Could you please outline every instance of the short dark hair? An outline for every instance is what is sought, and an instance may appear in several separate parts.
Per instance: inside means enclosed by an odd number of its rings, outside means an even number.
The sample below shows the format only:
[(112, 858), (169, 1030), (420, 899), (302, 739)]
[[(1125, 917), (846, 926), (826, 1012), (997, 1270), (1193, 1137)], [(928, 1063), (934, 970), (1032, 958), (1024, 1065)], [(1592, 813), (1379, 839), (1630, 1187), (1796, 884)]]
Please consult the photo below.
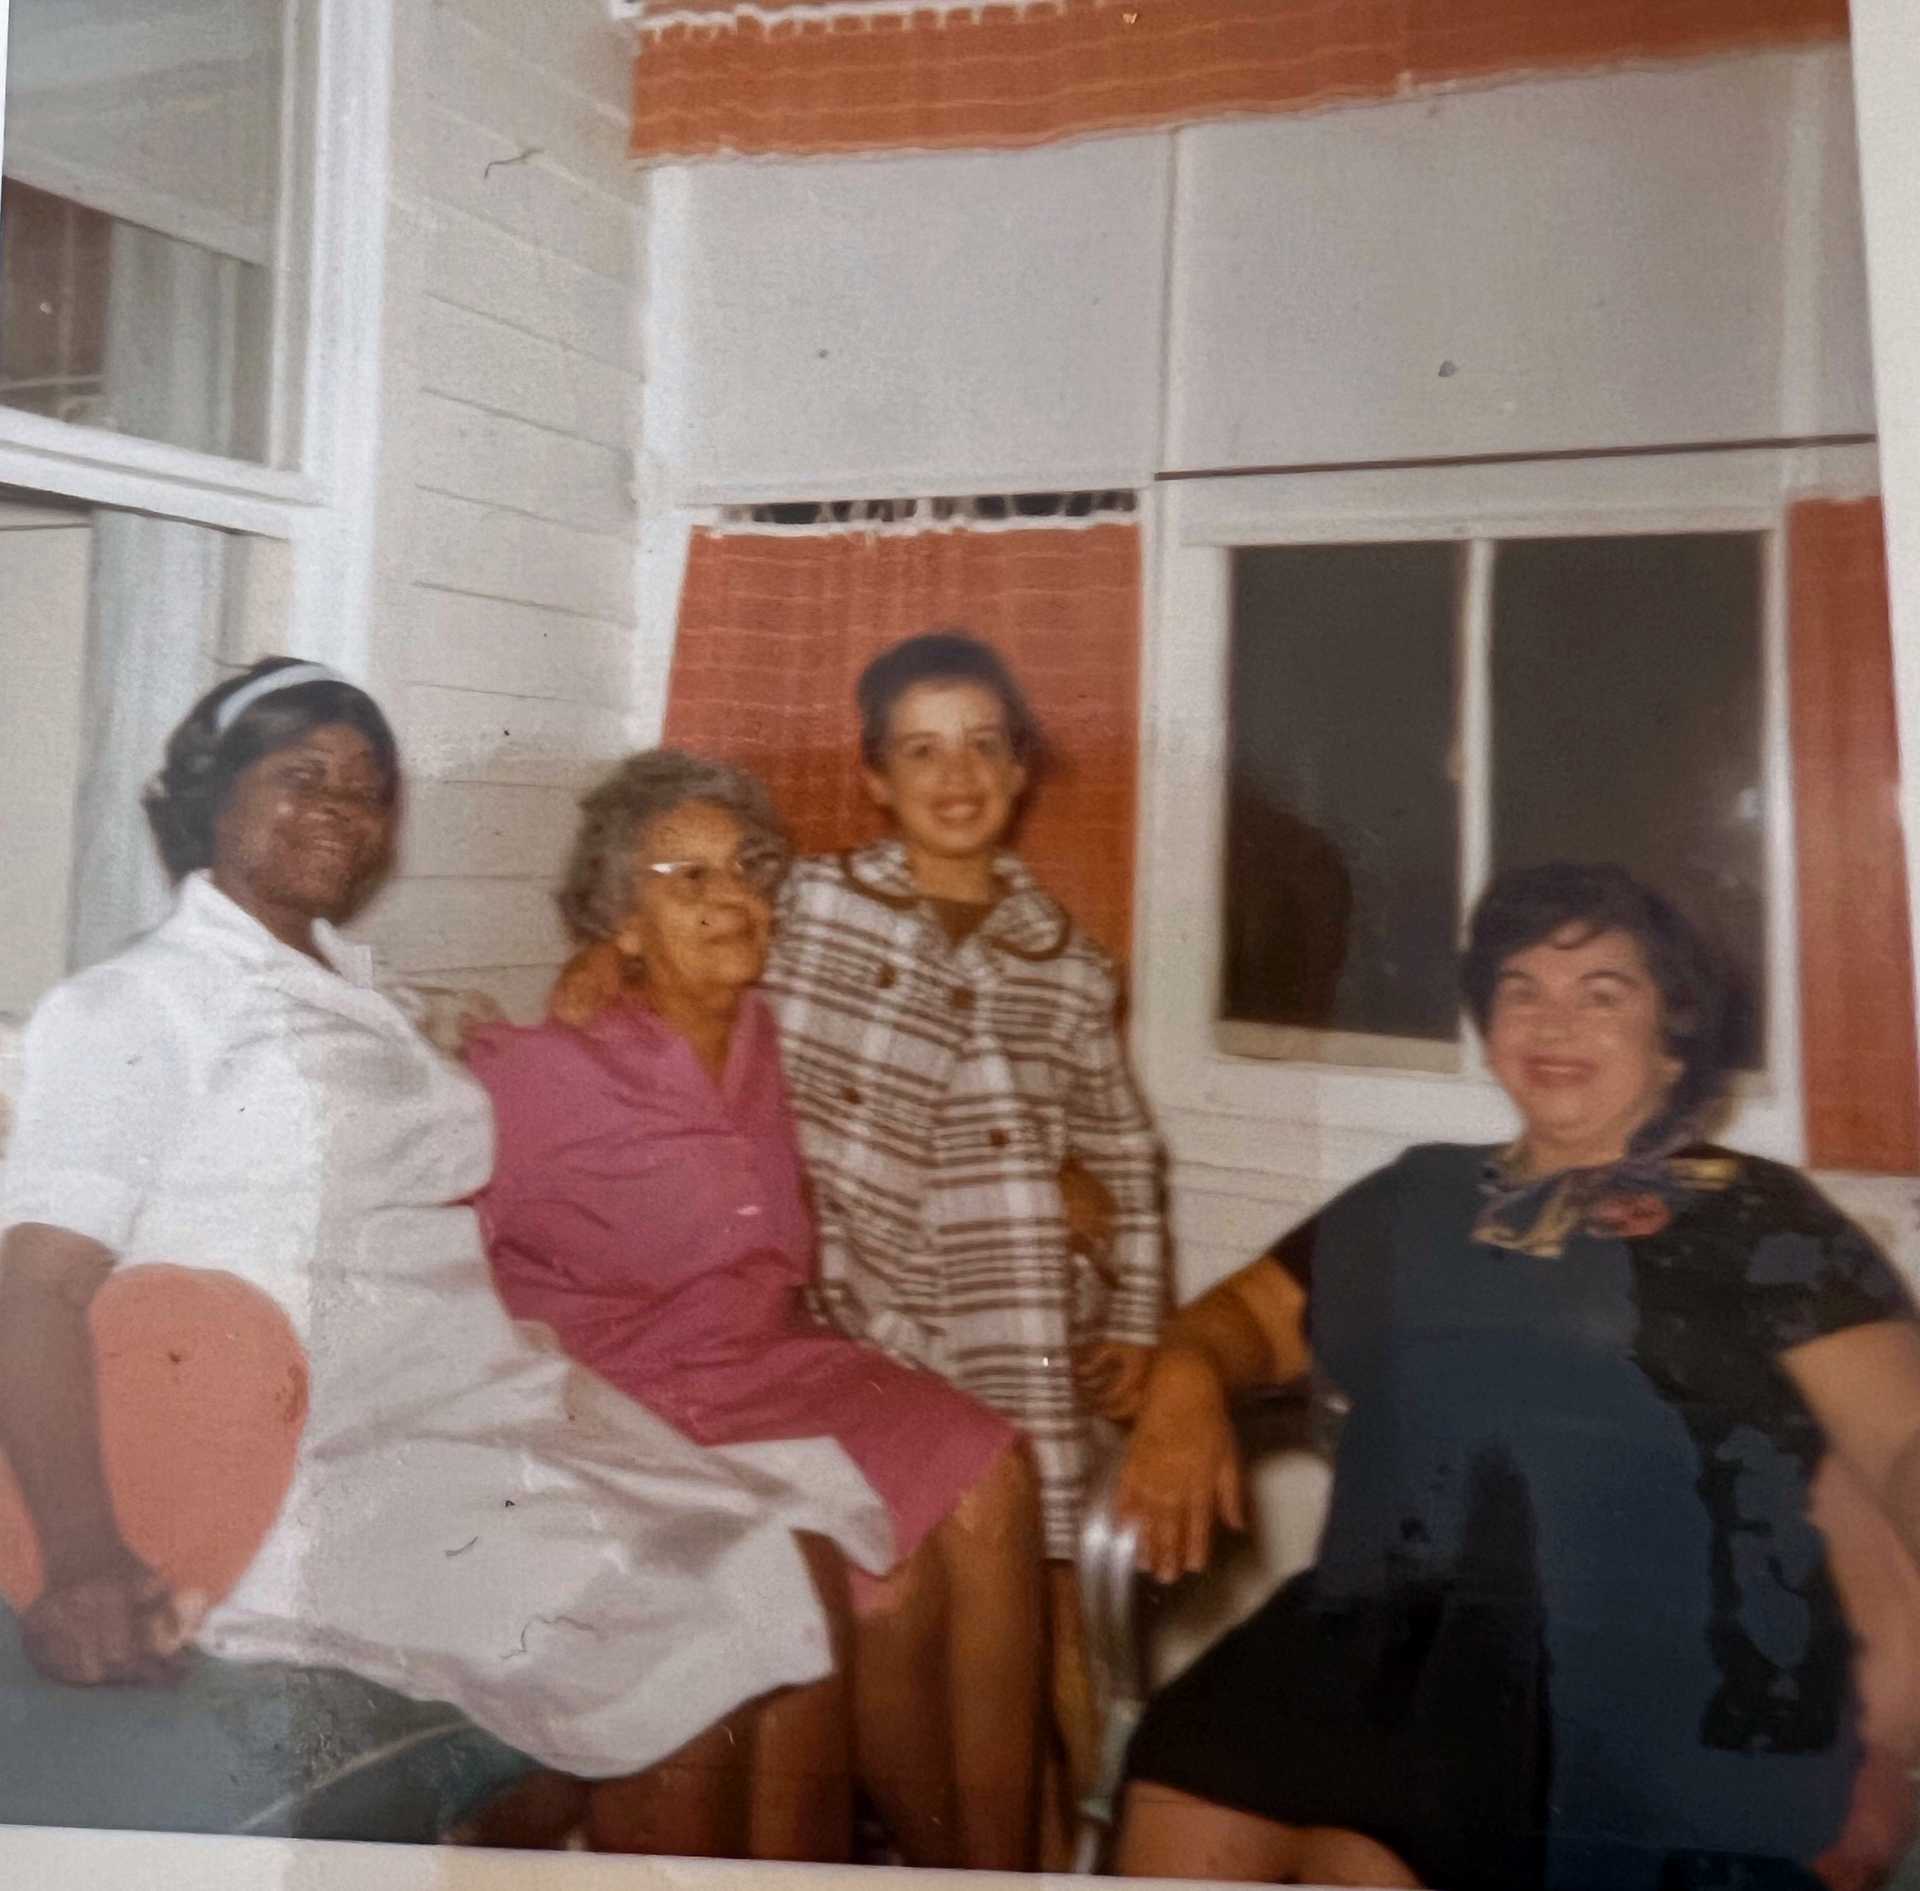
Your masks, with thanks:
[(321, 678), (278, 689), (249, 703), (224, 731), (218, 726), (220, 709), (226, 699), (257, 679), (303, 660), (271, 655), (204, 694), (168, 739), (163, 767), (143, 792), (142, 803), (166, 870), (175, 881), (213, 864), (215, 825), (237, 779), (252, 764), (321, 727), (340, 723), (364, 735), (382, 772), (389, 806), (398, 796), (400, 773), (398, 749), (390, 724), (370, 695), (345, 680)]
[(883, 764), (890, 717), (897, 702), (909, 689), (924, 683), (975, 683), (993, 692), (1003, 707), (1014, 758), (1032, 771), (1040, 767), (1045, 759), (1045, 739), (1027, 698), (996, 649), (963, 630), (949, 628), (918, 635), (895, 644), (867, 665), (856, 684), (862, 758), (869, 767), (878, 768)]
[(1702, 1120), (1720, 1100), (1732, 1065), (1731, 984), (1720, 957), (1674, 904), (1618, 865), (1556, 862), (1505, 870), (1491, 883), (1474, 910), (1461, 966), (1461, 984), (1476, 1027), (1486, 1032), (1501, 971), (1516, 954), (1577, 928), (1574, 945), (1615, 930), (1637, 940), (1659, 995), (1667, 1050), (1683, 1067), (1658, 1124), (1650, 1126), (1657, 1137), (1678, 1125)]
[(582, 816), (557, 900), (563, 919), (577, 940), (609, 940), (621, 931), (635, 907), (636, 852), (643, 834), (656, 821), (691, 803), (715, 805), (735, 815), (755, 840), (786, 854), (789, 842), (770, 794), (758, 777), (730, 763), (663, 748), (635, 753), (579, 800)]

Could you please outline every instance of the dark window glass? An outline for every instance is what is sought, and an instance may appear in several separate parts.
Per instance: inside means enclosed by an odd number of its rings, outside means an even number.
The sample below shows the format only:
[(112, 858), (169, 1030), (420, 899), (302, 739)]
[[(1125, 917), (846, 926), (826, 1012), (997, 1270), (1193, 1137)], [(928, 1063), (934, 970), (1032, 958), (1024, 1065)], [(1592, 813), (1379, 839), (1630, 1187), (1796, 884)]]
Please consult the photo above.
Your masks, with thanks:
[(105, 313), (111, 218), (9, 178), (0, 190), (0, 404), (61, 418), (89, 419), (102, 391)]
[(1459, 903), (1457, 792), (1451, 762), (1456, 684), (1455, 629), (1461, 553), (1450, 543), (1240, 548), (1233, 556), (1224, 1016), (1231, 1020), (1448, 1041), (1459, 1029), (1453, 965)]
[(1749, 533), (1507, 541), (1496, 552), (1491, 675), (1494, 727), (1492, 848), (1495, 867), (1554, 859), (1618, 861), (1676, 900), (1730, 960), (1741, 988), (1737, 1025), (1743, 1063), (1763, 1062), (1765, 898), (1761, 756), (1761, 539)]

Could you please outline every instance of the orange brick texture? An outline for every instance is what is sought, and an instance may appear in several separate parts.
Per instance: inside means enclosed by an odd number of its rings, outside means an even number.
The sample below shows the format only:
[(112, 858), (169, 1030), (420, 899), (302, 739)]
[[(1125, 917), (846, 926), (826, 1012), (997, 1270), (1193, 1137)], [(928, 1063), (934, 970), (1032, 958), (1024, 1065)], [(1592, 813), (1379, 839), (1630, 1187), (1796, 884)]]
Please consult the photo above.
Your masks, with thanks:
[(1033, 793), (1017, 844), (1022, 856), (1095, 938), (1122, 957), (1127, 950), (1133, 878), (1141, 595), (1139, 529), (1128, 523), (1071, 529), (810, 535), (695, 533), (682, 597), (666, 721), (667, 742), (748, 765), (769, 784), (802, 849), (829, 852), (874, 838), (884, 827), (860, 786), (853, 684), (869, 659), (906, 636), (941, 627), (966, 628), (995, 645), (1018, 675), (1046, 731), (1055, 762)]
[(1790, 710), (1801, 944), (1801, 999), (1808, 1156), (1813, 1167), (1920, 1174), (1920, 1055), (1916, 1046), (1907, 886), (1897, 794), (1899, 766), (1883, 524), (1879, 501), (1810, 501), (1794, 507), (1790, 521)]
[(633, 153), (643, 158), (846, 153), (889, 149), (1016, 148), (1087, 134), (1390, 98), (1446, 84), (1842, 38), (1848, 31), (1847, 0), (1049, 0), (1044, 4), (811, 16), (797, 4), (793, 18), (738, 16), (729, 0), (681, 1), (671, 11), (713, 15), (644, 29), (633, 73)]

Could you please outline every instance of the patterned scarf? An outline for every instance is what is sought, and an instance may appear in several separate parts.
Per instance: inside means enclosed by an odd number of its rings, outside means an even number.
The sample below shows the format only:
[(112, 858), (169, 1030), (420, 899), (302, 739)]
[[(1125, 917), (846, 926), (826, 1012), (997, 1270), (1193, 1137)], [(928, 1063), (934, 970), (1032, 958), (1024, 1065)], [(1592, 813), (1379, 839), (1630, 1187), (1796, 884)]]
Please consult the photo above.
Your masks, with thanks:
[(1737, 1158), (1698, 1150), (1697, 1124), (1684, 1120), (1644, 1134), (1620, 1161), (1533, 1177), (1523, 1171), (1523, 1141), (1517, 1141), (1494, 1153), (1483, 1166), (1480, 1187), (1486, 1199), (1473, 1228), (1474, 1241), (1536, 1258), (1560, 1258), (1568, 1238), (1583, 1232), (1610, 1239), (1629, 1239), (1659, 1233), (1697, 1194), (1725, 1189), (1737, 1174)]

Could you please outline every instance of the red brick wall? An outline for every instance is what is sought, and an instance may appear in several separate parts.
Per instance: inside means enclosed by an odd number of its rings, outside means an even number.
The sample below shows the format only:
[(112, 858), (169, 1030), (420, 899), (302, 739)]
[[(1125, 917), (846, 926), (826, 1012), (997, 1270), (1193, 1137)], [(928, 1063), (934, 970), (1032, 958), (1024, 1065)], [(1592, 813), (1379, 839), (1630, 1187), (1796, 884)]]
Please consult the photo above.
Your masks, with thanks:
[(1802, 1034), (1809, 1162), (1815, 1167), (1920, 1173), (1920, 1099), (1905, 866), (1897, 798), (1899, 765), (1882, 514), (1878, 501), (1802, 503), (1790, 515), (1790, 706), (1800, 919)]
[(1601, 66), (1846, 36), (1847, 0), (1140, 0), (1047, 0), (1047, 4), (771, 21), (733, 16), (733, 0), (704, 0), (715, 23), (677, 24), (643, 34), (634, 68), (632, 150), (644, 157), (1023, 146), (1100, 131), (1402, 96), (1406, 91), (1515, 73)]
[(825, 851), (859, 843), (884, 830), (859, 783), (854, 683), (866, 661), (905, 636), (940, 627), (967, 628), (998, 647), (1029, 694), (1059, 761), (1033, 793), (1018, 845), (1025, 860), (1096, 938), (1123, 955), (1128, 944), (1135, 836), (1135, 766), (1141, 621), (1139, 533), (1130, 525), (884, 534), (695, 534), (681, 604), (666, 723), (668, 742), (749, 765), (768, 782), (804, 850)]

